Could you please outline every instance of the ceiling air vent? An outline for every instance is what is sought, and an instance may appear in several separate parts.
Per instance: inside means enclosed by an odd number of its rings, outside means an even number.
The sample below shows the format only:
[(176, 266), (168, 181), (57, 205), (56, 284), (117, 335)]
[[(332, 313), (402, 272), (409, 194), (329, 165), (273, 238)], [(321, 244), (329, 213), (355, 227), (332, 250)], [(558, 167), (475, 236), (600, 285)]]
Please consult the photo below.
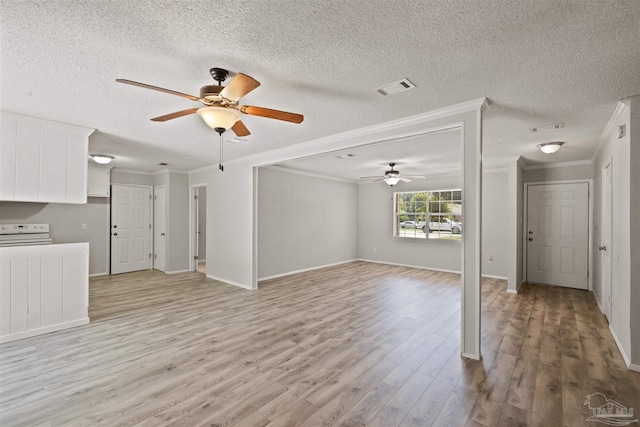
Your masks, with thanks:
[(530, 128), (530, 132), (533, 133), (543, 132), (556, 130), (564, 127), (564, 123), (556, 123), (552, 124), (547, 125)]
[(382, 86), (374, 90), (384, 96), (392, 95), (417, 87), (411, 82), (407, 78)]

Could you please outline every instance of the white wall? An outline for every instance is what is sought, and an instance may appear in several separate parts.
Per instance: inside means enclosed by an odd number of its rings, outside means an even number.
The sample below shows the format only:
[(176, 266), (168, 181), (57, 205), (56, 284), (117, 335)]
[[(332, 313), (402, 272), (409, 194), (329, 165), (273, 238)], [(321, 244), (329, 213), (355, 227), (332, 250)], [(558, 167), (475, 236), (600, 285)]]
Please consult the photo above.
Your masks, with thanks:
[(524, 278), (523, 265), (523, 230), (524, 214), (523, 210), (524, 198), (524, 179), (523, 160), (519, 157), (508, 163), (507, 182), (507, 194), (505, 206), (507, 213), (507, 228), (505, 232), (505, 248), (508, 254), (507, 271), (508, 282), (507, 287), (508, 291), (513, 293), (517, 292)]
[[(632, 325), (631, 312), (638, 311), (632, 300), (631, 263), (632, 232), (631, 211), (637, 212), (640, 206), (631, 207), (631, 187), (633, 182), (637, 190), (638, 184), (631, 181), (631, 169), (640, 170), (640, 162), (632, 166), (631, 159), (631, 137), (630, 127), (631, 115), (627, 107), (621, 110), (621, 116), (613, 118), (608, 127), (611, 132), (606, 137), (594, 162), (594, 247), (602, 245), (602, 205), (603, 201), (602, 180), (602, 170), (604, 165), (611, 160), (612, 164), (613, 214), (611, 241), (608, 248), (611, 255), (612, 269), (611, 310), (610, 327), (628, 363), (632, 355), (639, 359), (640, 355), (632, 353)], [(593, 286), (595, 294), (602, 306), (603, 293), (602, 262), (599, 251), (594, 257), (594, 267)], [(627, 133), (623, 139), (617, 139), (617, 125), (626, 125)], [(633, 245), (637, 247), (640, 236), (636, 235), (636, 239)], [(633, 143), (640, 145), (640, 134)], [(640, 282), (633, 285), (640, 288)]]
[(531, 166), (525, 167), (524, 176), (524, 182), (539, 182), (560, 180), (589, 179), (593, 178), (593, 165), (591, 161), (580, 161), (578, 162), (573, 162), (550, 164), (543, 165), (542, 167), (538, 166)]
[(358, 184), (298, 174), (268, 167), (258, 169), (258, 255), (257, 259), (259, 280), (265, 278), (302, 270), (349, 261), (357, 259), (358, 211)]
[[(510, 210), (505, 205), (508, 195), (507, 169), (497, 171), (483, 173), (482, 203), (482, 274), (486, 275), (507, 278), (507, 267), (511, 255), (507, 248), (508, 246), (506, 241), (509, 221), (508, 215)], [(491, 263), (488, 258), (492, 258)]]
[(409, 183), (400, 183), (391, 188), (383, 182), (360, 184), (358, 198), (358, 255), (360, 259), (457, 272), (461, 272), (461, 243), (457, 241), (426, 239), (410, 239), (393, 237), (393, 192), (416, 191), (422, 191), (461, 188), (461, 177), (430, 177), (425, 180), (415, 180)]

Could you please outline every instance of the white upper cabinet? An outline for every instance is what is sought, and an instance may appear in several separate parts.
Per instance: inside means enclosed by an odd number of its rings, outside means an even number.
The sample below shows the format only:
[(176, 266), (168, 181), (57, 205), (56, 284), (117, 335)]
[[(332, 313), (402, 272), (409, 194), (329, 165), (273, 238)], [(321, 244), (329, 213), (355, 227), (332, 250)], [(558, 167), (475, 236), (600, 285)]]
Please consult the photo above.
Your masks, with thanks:
[(109, 197), (110, 181), (110, 168), (88, 166), (87, 189), (87, 196), (92, 197)]
[(1, 111), (0, 122), (0, 200), (14, 201), (64, 203), (86, 203), (87, 189), (87, 171), (88, 137), (94, 130), (27, 117)]

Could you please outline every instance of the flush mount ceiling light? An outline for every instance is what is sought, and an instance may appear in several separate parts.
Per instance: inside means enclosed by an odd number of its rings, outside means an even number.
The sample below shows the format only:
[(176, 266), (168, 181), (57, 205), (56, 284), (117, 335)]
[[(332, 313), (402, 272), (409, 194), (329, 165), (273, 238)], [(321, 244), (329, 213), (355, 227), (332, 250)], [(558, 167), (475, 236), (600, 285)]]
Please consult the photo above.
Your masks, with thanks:
[(211, 106), (199, 108), (196, 113), (204, 120), (207, 125), (213, 129), (218, 128), (231, 129), (241, 117), (241, 113), (237, 110), (225, 107)]
[(537, 146), (543, 153), (547, 154), (551, 154), (557, 152), (561, 147), (564, 143), (565, 142), (550, 142), (546, 143), (538, 144)]
[(96, 163), (101, 164), (107, 164), (111, 162), (114, 158), (115, 157), (107, 155), (101, 154), (91, 154), (90, 156)]

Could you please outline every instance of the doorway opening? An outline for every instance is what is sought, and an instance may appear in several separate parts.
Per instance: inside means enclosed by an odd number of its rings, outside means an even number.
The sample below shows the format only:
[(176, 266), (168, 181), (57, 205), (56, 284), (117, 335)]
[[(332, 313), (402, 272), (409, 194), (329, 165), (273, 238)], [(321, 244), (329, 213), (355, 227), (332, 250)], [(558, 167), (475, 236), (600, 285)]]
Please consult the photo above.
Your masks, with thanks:
[(207, 193), (205, 184), (190, 186), (190, 258), (190, 271), (195, 271), (207, 275), (207, 253), (206, 249), (207, 235)]

